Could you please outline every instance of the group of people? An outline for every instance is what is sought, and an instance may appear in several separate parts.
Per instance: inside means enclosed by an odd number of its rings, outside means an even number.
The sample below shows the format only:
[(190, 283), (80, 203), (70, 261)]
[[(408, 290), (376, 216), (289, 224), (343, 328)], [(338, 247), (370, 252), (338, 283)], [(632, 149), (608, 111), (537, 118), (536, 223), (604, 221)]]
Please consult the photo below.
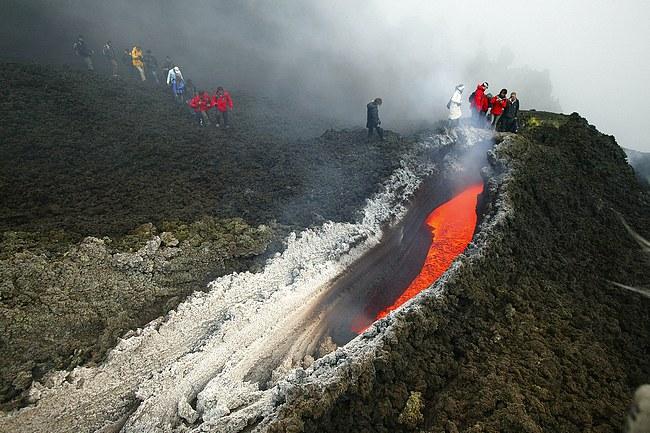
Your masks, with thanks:
[[(229, 111), (233, 109), (233, 102), (230, 94), (219, 86), (212, 95), (205, 91), (198, 91), (190, 79), (186, 81), (179, 66), (175, 64), (168, 55), (160, 66), (157, 59), (148, 48), (144, 53), (140, 46), (136, 45), (129, 49), (123, 49), (121, 60), (128, 74), (143, 82), (150, 81), (160, 85), (163, 78), (177, 102), (183, 104), (187, 102), (200, 126), (206, 126), (211, 124), (212, 117), (216, 126), (230, 127)], [(75, 54), (82, 58), (89, 71), (95, 71), (93, 62), (94, 50), (90, 49), (81, 34), (72, 46)], [(108, 63), (113, 77), (119, 77), (119, 68), (118, 58), (111, 41), (107, 40), (102, 49), (102, 54)], [(212, 108), (216, 108), (214, 116), (208, 115)]]
[[(469, 97), (471, 116), (473, 126), (481, 128), (491, 128), (501, 132), (509, 132), (516, 133), (518, 129), (518, 124), (519, 102), (516, 92), (512, 92), (508, 98), (508, 89), (501, 89), (498, 95), (494, 96), (486, 92), (489, 86), (486, 81), (477, 85), (476, 89)], [(454, 93), (447, 104), (449, 111), (449, 126), (453, 127), (459, 124), (462, 113), (461, 107), (462, 101), (462, 95), (465, 88), (463, 84), (459, 84), (455, 89)]]
[[(485, 92), (488, 88), (488, 82), (479, 83), (476, 89), (469, 97), (472, 125), (479, 128), (491, 128), (498, 131), (516, 133), (518, 129), (519, 102), (516, 92), (512, 92), (508, 98), (507, 89), (501, 89), (498, 95), (494, 96)], [(379, 108), (382, 104), (382, 98), (376, 98), (367, 104), (367, 118), (368, 140), (370, 141), (376, 131), (380, 140), (384, 141), (384, 134), (379, 117)], [(448, 124), (450, 128), (459, 126), (462, 115), (462, 96), (465, 88), (464, 84), (458, 84), (447, 105), (449, 111)]]
[[(212, 96), (203, 90), (196, 93), (190, 100), (188, 104), (194, 110), (195, 116), (200, 126), (209, 126), (214, 120), (214, 126), (219, 127), (230, 128), (229, 113), (233, 108), (233, 102), (229, 92), (225, 91), (220, 85)], [(208, 113), (215, 108), (213, 117)]]

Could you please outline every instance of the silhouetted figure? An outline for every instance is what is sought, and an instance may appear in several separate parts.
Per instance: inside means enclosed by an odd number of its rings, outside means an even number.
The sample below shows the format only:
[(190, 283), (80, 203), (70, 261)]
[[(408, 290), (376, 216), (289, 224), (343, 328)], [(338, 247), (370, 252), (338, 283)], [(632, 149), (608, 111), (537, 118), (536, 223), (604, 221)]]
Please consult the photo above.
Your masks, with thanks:
[(110, 40), (103, 46), (102, 52), (103, 56), (109, 63), (111, 67), (112, 73), (114, 77), (118, 76), (118, 64), (115, 51)]
[(464, 84), (460, 84), (456, 86), (454, 93), (447, 104), (447, 108), (449, 109), (448, 124), (450, 128), (458, 126), (462, 115), (461, 107), (462, 99), (462, 94), (464, 90)]
[(142, 81), (146, 81), (146, 77), (144, 68), (143, 55), (141, 48), (138, 46), (134, 46), (131, 51), (131, 55), (133, 67), (137, 70), (139, 74)]
[(212, 99), (212, 105), (216, 106), (217, 110), (216, 115), (216, 127), (220, 127), (221, 124), (226, 128), (230, 128), (229, 117), (229, 111), (233, 109), (233, 102), (229, 92), (225, 91), (220, 85), (217, 89), (215, 94)]
[(156, 83), (156, 84), (160, 84), (158, 76), (158, 62), (155, 56), (153, 56), (150, 49), (147, 49), (145, 54), (143, 57), (143, 62), (145, 67), (145, 71), (149, 73)]
[(180, 68), (176, 66), (169, 70), (168, 73), (166, 82), (168, 86), (170, 86), (175, 97), (177, 101), (182, 103), (185, 99), (184, 95), (185, 93), (185, 83)]
[(79, 35), (77, 41), (73, 45), (73, 49), (76, 55), (80, 56), (83, 60), (86, 66), (89, 71), (94, 71), (94, 68), (92, 60), (92, 56), (94, 53), (94, 51), (88, 47), (82, 35)]
[(373, 134), (373, 130), (376, 130), (380, 140), (384, 140), (383, 130), (380, 126), (381, 122), (379, 118), (379, 113), (378, 109), (381, 104), (382, 106), (382, 98), (375, 98), (374, 100), (367, 104), (367, 122), (366, 127), (368, 130), (368, 140), (370, 140)]
[(512, 92), (510, 98), (506, 102), (506, 106), (497, 128), (501, 131), (506, 132), (516, 133), (518, 129), (518, 120), (517, 118), (519, 110), (519, 101), (516, 92)]
[(502, 89), (499, 94), (491, 98), (490, 111), (490, 124), (493, 129), (496, 129), (499, 120), (502, 116), (504, 110), (507, 104), (507, 89)]

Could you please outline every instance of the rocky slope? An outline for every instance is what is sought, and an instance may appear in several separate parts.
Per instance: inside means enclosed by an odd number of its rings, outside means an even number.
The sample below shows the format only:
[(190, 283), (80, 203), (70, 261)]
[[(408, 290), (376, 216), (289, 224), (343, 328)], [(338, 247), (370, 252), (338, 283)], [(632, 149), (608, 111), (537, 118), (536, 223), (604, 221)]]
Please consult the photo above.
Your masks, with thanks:
[(301, 229), (327, 220), (350, 221), (383, 180), (399, 165), (400, 157), (413, 143), (391, 134), (387, 143), (366, 143), (364, 131), (327, 132), (318, 138), (302, 139), (298, 137), (321, 135), (329, 124), (324, 120), (308, 119), (270, 101), (235, 92), (234, 128), (228, 131), (198, 128), (187, 109), (176, 105), (164, 89), (60, 67), (3, 63), (0, 91), (0, 233), (0, 401), (5, 409), (24, 404), (31, 381), (52, 370), (99, 362), (122, 334), (166, 313), (215, 277), (250, 268), (271, 242), (274, 252), (291, 229)]
[(419, 302), (372, 329), (365, 338), (357, 340), (286, 383), (280, 396), (279, 414), (260, 422), (258, 431), (285, 432), (411, 432), (487, 432), (514, 431), (621, 432), (628, 404), (635, 387), (650, 380), (650, 304), (643, 296), (614, 287), (612, 281), (641, 286), (648, 283), (648, 262), (621, 223), (620, 215), (646, 237), (650, 231), (650, 203), (613, 138), (601, 134), (578, 115), (562, 116), (531, 112), (523, 118), (528, 127), (521, 136), (499, 136), (486, 177), (488, 192), (482, 222), (474, 245), (438, 288), (418, 298)]
[[(1, 275), (3, 398), (10, 399), (38, 378), (25, 396), (32, 406), (0, 416), (0, 429), (28, 431), (69, 431), (72, 425), (82, 431), (162, 431), (379, 432), (620, 431), (632, 390), (650, 380), (650, 309), (647, 298), (612, 284), (648, 285), (648, 263), (621, 221), (650, 238), (650, 201), (613, 137), (602, 135), (578, 115), (564, 116), (540, 112), (523, 113), (521, 135), (499, 134), (483, 174), (487, 188), (480, 207), (480, 221), (474, 241), (437, 285), (342, 348), (296, 368), (291, 356), (260, 390), (257, 368), (283, 346), (307, 344), (311, 308), (333, 279), (380, 241), (384, 226), (400, 216), (423, 176), (441, 170), (401, 156), (414, 150), (424, 156), (440, 146), (458, 150), (477, 131), (463, 130), (459, 140), (442, 134), (419, 140), (401, 140), (392, 135), (386, 144), (364, 144), (363, 131), (328, 132), (318, 139), (292, 141), (273, 125), (291, 125), (297, 118), (277, 110), (246, 110), (239, 113), (242, 127), (229, 132), (195, 129), (164, 94), (128, 82), (117, 87), (110, 80), (82, 73), (34, 66), (7, 65), (2, 97), (2, 165), (3, 232)], [(286, 233), (286, 227), (317, 227), (289, 237), (286, 250), (269, 261), (262, 272), (234, 274), (215, 279), (206, 293), (196, 292), (186, 303), (178, 303), (212, 277), (250, 267), (251, 257), (262, 252), (275, 230)], [(171, 309), (170, 313), (125, 336), (104, 360), (104, 355), (118, 337)], [(30, 96), (51, 94), (52, 106), (28, 106)], [(47, 370), (90, 362), (84, 367), (41, 375)], [(443, 165), (451, 172), (460, 162), (450, 157)], [(87, 131), (87, 118), (97, 131)], [(281, 224), (258, 225), (275, 219)]]

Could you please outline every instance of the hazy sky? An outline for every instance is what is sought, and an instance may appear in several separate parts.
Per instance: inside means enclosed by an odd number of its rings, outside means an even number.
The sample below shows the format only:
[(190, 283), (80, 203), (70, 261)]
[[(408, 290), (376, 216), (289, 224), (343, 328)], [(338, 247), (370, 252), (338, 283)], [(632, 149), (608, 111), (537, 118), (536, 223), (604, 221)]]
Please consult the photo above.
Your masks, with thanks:
[(648, 46), (650, 41), (650, 1), (554, 0), (535, 2), (493, 0), (489, 2), (468, 1), (374, 0), (361, 1), (337, 0), (249, 0), (233, 1), (197, 0), (182, 2), (170, 0), (7, 0), (0, 21), (0, 55), (78, 63), (69, 49), (77, 33), (83, 32), (98, 52), (104, 39), (112, 39), (119, 49), (137, 43), (153, 49), (160, 59), (169, 53), (203, 86), (223, 84), (228, 87), (271, 95), (276, 99), (355, 124), (364, 124), (365, 103), (376, 96), (383, 96), (382, 119), (386, 128), (399, 127), (445, 116), (445, 105), (456, 84), (464, 81), (470, 93), (478, 82), (487, 80), (493, 93), (503, 87), (518, 91), (524, 108), (577, 111), (604, 132), (615, 135), (620, 145), (650, 152), (650, 142), (644, 134), (650, 99)]

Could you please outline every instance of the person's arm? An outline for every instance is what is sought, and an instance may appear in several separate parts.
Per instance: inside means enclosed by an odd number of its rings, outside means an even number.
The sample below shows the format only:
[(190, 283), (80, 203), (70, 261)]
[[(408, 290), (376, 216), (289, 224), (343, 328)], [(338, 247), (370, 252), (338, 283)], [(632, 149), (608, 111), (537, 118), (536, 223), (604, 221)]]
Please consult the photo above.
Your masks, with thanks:
[(228, 104), (230, 109), (232, 110), (233, 108), (233, 101), (229, 93), (228, 95)]

